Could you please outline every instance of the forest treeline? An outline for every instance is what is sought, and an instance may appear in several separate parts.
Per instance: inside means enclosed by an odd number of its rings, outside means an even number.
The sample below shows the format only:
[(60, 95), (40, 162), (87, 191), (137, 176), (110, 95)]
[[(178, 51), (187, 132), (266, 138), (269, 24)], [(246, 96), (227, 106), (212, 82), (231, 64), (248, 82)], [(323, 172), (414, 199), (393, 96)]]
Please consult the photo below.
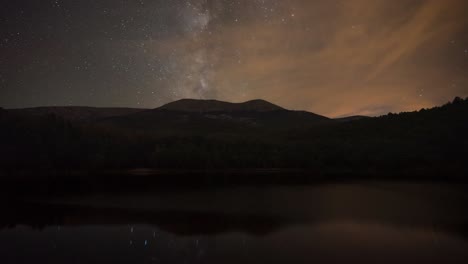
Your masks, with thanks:
[(439, 107), (412, 112), (341, 122), (319, 122), (315, 125), (271, 123), (267, 126), (255, 125), (236, 128), (230, 123), (224, 127), (219, 125), (222, 120), (212, 124), (208, 122), (202, 123), (199, 128), (190, 127), (157, 125), (148, 129), (114, 126), (108, 122), (74, 122), (53, 114), (38, 116), (19, 115), (0, 108), (0, 171), (6, 173), (48, 171), (86, 171), (119, 170), (138, 168), (173, 169), (283, 168), (311, 170), (320, 173), (362, 173), (377, 174), (382, 173), (399, 175), (414, 173), (437, 173), (463, 176), (468, 170), (468, 99), (457, 98), (451, 102)]

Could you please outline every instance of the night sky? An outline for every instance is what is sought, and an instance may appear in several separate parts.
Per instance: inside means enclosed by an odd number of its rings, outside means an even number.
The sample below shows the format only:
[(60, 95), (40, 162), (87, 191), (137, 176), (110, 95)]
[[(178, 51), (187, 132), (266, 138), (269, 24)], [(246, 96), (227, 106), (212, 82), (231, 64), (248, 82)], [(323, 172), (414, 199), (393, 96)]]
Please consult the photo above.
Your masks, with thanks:
[(0, 9), (0, 106), (7, 108), (58, 105), (112, 106), (152, 108), (182, 98), (216, 99), (235, 102), (261, 98), (291, 109), (301, 109), (333, 117), (358, 114), (369, 115), (415, 110), (445, 103), (457, 96), (468, 97), (468, 0), (261, 0), (189, 0), (4, 0)]

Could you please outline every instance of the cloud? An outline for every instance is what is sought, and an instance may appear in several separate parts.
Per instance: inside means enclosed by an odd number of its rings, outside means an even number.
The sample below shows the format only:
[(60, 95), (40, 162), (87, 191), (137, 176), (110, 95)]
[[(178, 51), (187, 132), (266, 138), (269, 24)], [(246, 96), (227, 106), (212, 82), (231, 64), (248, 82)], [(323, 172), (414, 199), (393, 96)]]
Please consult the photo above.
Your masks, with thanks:
[[(216, 69), (214, 84), (221, 99), (239, 101), (260, 97), (296, 109), (305, 109), (332, 116), (356, 114), (378, 115), (388, 111), (394, 112), (415, 110), (444, 102), (455, 95), (446, 83), (455, 80), (462, 85), (468, 84), (467, 78), (451, 70), (454, 66), (451, 62), (437, 63), (447, 55), (446, 49), (450, 49), (450, 39), (459, 37), (461, 31), (466, 28), (466, 19), (461, 11), (467, 2), (457, 0), (399, 1), (361, 1), (344, 1), (340, 6), (323, 1), (311, 1), (301, 2), (302, 9), (296, 10), (294, 17), (290, 17), (289, 10), (283, 11), (267, 24), (261, 19), (251, 19), (243, 24), (231, 25), (206, 40), (207, 45), (221, 47), (221, 57)], [(462, 96), (468, 95), (466, 87), (462, 92)]]
[(262, 98), (292, 109), (303, 109), (330, 116), (359, 115), (379, 115), (389, 112), (410, 111), (443, 103), (455, 96), (468, 96), (468, 78), (465, 73), (468, 67), (463, 46), (468, 47), (468, 19), (463, 12), (468, 5), (465, 0), (409, 0), (389, 1), (385, 0), (315, 1), (297, 0), (276, 2), (272, 1), (264, 5), (259, 1), (241, 1), (237, 9), (220, 1), (202, 1), (185, 4), (177, 12), (183, 34), (171, 34), (163, 38), (150, 40), (144, 43), (148, 50), (148, 58), (157, 58), (159, 63), (164, 66), (166, 81), (161, 86), (162, 102), (183, 98), (220, 99), (230, 101), (243, 101), (258, 98)]
[(449, 20), (440, 20), (444, 13), (452, 13), (453, 8), (458, 8), (457, 1), (446, 1), (432, 0), (426, 2), (418, 8), (408, 21), (400, 27), (393, 29), (389, 32), (385, 32), (385, 36), (379, 36), (378, 42), (381, 53), (387, 51), (382, 57), (380, 61), (375, 65), (374, 70), (369, 73), (368, 80), (375, 78), (380, 74), (406, 56), (410, 56), (423, 44), (434, 39), (449, 36), (458, 30), (462, 25), (454, 23)]

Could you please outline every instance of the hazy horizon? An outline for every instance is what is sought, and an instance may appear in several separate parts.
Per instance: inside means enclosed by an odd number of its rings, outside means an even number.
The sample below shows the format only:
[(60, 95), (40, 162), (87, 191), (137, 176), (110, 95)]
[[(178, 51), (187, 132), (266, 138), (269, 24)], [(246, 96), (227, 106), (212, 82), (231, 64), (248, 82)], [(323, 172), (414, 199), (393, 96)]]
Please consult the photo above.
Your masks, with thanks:
[[(56, 107), (65, 107), (88, 108), (125, 108), (147, 110), (156, 109), (170, 103), (179, 101), (184, 100), (192, 100), (211, 101), (215, 101), (236, 104), (240, 104), (249, 102), (253, 101), (262, 100), (273, 104), (277, 106), (282, 107), (281, 105), (262, 99), (253, 99), (245, 101), (235, 102), (223, 101), (216, 99), (200, 99), (188, 98), (179, 99), (174, 101), (169, 102), (153, 108), (136, 107), (114, 106), (98, 106), (76, 105), (48, 105), (24, 107), (6, 108), (5, 109), (9, 109), (13, 110), (18, 109), (39, 108)], [(299, 111), (305, 111), (320, 115), (331, 118), (342, 118), (354, 116), (360, 116), (359, 114), (355, 115), (328, 116), (312, 111), (301, 109), (291, 109), (285, 108), (286, 110)], [(389, 113), (381, 113), (383, 114), (371, 115), (366, 116), (372, 117), (376, 117), (388, 114)], [(410, 112), (414, 111), (401, 111), (403, 112), (395, 112), (397, 113)], [(422, 109), (415, 109), (415, 112)], [(441, 106), (437, 105), (433, 107)]]

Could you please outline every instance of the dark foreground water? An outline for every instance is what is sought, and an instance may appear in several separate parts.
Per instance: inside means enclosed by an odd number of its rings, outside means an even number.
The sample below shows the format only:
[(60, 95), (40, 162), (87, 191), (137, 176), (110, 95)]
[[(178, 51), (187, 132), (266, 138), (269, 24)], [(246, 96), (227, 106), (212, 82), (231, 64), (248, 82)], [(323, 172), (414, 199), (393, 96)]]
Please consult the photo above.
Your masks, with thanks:
[(0, 263), (236, 263), (468, 263), (468, 189), (466, 185), (398, 183), (353, 183), (295, 187), (289, 186), (247, 187), (189, 190), (170, 190), (139, 194), (100, 194), (82, 196), (13, 198), (4, 198), (0, 210)]

